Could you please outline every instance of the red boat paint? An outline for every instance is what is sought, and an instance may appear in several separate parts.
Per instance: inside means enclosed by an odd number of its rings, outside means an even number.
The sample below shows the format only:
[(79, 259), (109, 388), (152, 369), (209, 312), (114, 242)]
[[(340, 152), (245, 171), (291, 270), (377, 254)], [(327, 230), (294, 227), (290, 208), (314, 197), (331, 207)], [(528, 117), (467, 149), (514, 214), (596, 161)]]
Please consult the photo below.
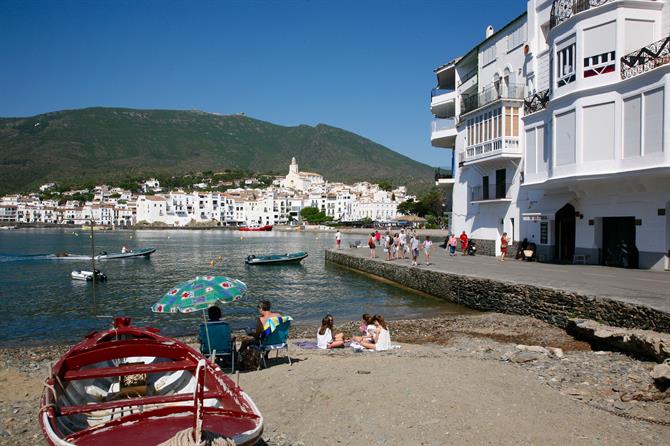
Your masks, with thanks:
[(242, 231), (272, 231), (273, 227), (272, 225), (264, 225), (266, 226), (254, 227), (240, 227), (239, 230)]
[[(159, 335), (157, 329), (132, 327), (129, 318), (117, 318), (113, 329), (88, 335), (85, 340), (73, 347), (59, 359), (46, 382), (41, 404), (39, 420), (48, 444), (60, 446), (79, 445), (116, 446), (123, 444), (157, 445), (168, 440), (181, 431), (192, 428), (194, 432), (207, 431), (231, 438), (239, 445), (254, 445), (263, 433), (263, 418), (252, 400), (214, 364), (209, 362), (197, 351), (180, 341)], [(113, 392), (117, 377), (133, 375), (144, 376), (149, 394), (149, 382), (153, 380), (154, 392), (158, 391), (158, 377), (171, 378), (169, 372), (176, 372), (186, 383), (185, 387), (170, 390), (170, 394), (124, 396), (117, 398), (124, 389)], [(82, 401), (93, 398), (87, 388), (106, 382), (112, 382), (104, 401)], [(79, 396), (83, 398), (76, 404), (67, 404), (67, 400)], [(128, 360), (132, 362), (113, 365), (115, 361)], [(78, 393), (84, 388), (86, 395)]]

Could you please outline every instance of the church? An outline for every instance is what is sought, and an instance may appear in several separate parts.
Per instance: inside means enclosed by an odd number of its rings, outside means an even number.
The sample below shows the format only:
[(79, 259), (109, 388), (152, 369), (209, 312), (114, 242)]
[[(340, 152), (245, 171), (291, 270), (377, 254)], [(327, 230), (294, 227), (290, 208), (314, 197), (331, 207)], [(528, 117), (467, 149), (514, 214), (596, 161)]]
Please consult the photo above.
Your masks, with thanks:
[(320, 174), (311, 172), (301, 172), (294, 156), (289, 167), (289, 172), (285, 178), (281, 182), (281, 188), (288, 188), (303, 192), (307, 191), (317, 186), (323, 185), (325, 183), (323, 178)]

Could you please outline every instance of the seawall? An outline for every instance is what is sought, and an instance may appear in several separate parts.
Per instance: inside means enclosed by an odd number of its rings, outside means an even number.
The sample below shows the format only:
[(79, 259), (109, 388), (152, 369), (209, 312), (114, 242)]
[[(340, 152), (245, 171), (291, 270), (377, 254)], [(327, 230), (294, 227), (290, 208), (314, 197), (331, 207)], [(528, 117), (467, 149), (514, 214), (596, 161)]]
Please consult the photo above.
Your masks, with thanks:
[(656, 331), (670, 333), (670, 313), (645, 306), (611, 299), (604, 296), (589, 295), (568, 289), (560, 289), (471, 276), (421, 267), (412, 267), (407, 263), (381, 261), (326, 249), (325, 256), (326, 261), (387, 279), (413, 289), (459, 304), (482, 311), (494, 311), (504, 313), (531, 316), (565, 329), (570, 318), (587, 318), (610, 325), (629, 328), (651, 329)]

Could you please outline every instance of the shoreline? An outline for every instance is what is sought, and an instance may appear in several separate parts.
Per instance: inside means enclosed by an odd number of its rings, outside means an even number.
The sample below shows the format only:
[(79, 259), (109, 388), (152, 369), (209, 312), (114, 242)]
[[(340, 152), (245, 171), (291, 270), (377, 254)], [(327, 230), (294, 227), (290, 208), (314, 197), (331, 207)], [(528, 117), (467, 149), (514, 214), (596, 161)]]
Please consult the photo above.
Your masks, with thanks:
[[(592, 351), (588, 344), (574, 339), (558, 328), (530, 317), (490, 313), (389, 321), (393, 342), (402, 345), (400, 350), (360, 354), (346, 348), (330, 351), (298, 349), (295, 345), (297, 339), (314, 340), (315, 325), (297, 325), (291, 329), (291, 357), (295, 360), (290, 367), (281, 354), (277, 361), (272, 354), (268, 370), (242, 372), (239, 384), (257, 403), (266, 420), (265, 445), (310, 445), (331, 439), (349, 444), (369, 444), (383, 437), (386, 444), (418, 444), (418, 435), (428, 444), (489, 442), (495, 444), (532, 443), (557, 444), (569, 441), (573, 444), (613, 444), (658, 444), (670, 437), (670, 389), (663, 392), (654, 388), (648, 372), (654, 363), (638, 360), (620, 353)], [(59, 344), (51, 346), (0, 348), (0, 444), (42, 444), (42, 435), (36, 422), (42, 383), (49, 367), (70, 345)], [(562, 357), (519, 349), (518, 344), (562, 349)], [(310, 416), (316, 403), (335, 418), (332, 425), (329, 414), (320, 424)], [(349, 335), (355, 332), (358, 321), (339, 322), (335, 328)], [(449, 426), (442, 430), (411, 430), (431, 420)], [(374, 407), (376, 412), (362, 418), (361, 406)], [(267, 389), (276, 387), (282, 398), (267, 394)], [(548, 431), (542, 423), (556, 423)], [(391, 404), (375, 405), (378, 398)], [(191, 344), (194, 337), (181, 338)]]

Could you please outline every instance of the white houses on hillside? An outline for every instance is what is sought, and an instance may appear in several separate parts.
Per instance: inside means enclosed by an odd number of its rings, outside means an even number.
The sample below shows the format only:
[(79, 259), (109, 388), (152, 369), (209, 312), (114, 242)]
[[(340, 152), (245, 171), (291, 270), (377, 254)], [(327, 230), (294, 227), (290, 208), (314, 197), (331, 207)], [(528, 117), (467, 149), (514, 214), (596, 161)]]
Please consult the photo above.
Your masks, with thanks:
[[(454, 231), (466, 230), (476, 238), (498, 240), (503, 230), (513, 235), (515, 240), (526, 238), (537, 244), (541, 259), (659, 269), (669, 268), (670, 242), (670, 6), (669, 0), (529, 0), (524, 14), (487, 39), (462, 58), (437, 70), (438, 80), (454, 90), (455, 141), (447, 141), (433, 127), (433, 145), (442, 147), (451, 142), (458, 162), (454, 192)], [(503, 79), (508, 72), (510, 88), (506, 95), (494, 73), (493, 91), (485, 86), (493, 71)], [(463, 88), (476, 89), (479, 100), (472, 99)], [(493, 104), (487, 91), (502, 96)], [(468, 65), (476, 72), (463, 80)], [(443, 111), (433, 98), (433, 113)], [(522, 127), (515, 128), (519, 116)]]

